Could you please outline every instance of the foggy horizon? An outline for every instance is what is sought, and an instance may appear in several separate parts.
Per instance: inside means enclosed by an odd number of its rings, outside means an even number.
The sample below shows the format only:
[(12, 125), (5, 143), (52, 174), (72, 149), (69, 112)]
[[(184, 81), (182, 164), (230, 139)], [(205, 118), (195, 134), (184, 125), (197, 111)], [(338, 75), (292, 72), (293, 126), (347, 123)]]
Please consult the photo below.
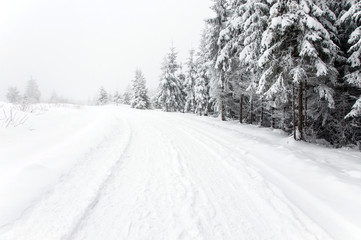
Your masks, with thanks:
[(161, 63), (173, 43), (178, 53), (178, 61), (184, 63), (191, 49), (197, 49), (204, 24), (204, 20), (212, 14), (210, 8), (211, 1), (206, 0), (196, 1), (185, 1), (177, 0), (169, 2), (165, 0), (128, 2), (111, 0), (73, 1), (67, 0), (59, 2), (40, 0), (19, 0), (0, 3), (0, 46), (1, 52), (0, 69), (0, 100), (5, 100), (7, 89), (11, 87), (17, 87), (22, 94), (30, 77), (36, 80), (42, 94), (41, 99), (47, 101), (54, 90), (60, 96), (78, 102), (86, 102), (96, 96), (101, 85), (111, 93), (117, 90), (123, 92), (134, 76), (136, 68), (142, 70), (147, 82), (148, 90), (153, 91), (157, 88), (161, 71)]

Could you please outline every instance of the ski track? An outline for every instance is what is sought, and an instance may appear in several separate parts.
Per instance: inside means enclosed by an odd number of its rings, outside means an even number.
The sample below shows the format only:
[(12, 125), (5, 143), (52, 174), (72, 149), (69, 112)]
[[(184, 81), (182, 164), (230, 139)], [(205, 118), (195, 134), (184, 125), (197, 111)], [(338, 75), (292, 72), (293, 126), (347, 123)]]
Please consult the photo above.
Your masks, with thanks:
[[(166, 114), (155, 111), (140, 111), (122, 108), (113, 114), (119, 120), (113, 131), (85, 156), (68, 174), (63, 176), (56, 186), (43, 197), (26, 210), (19, 220), (0, 229), (0, 239), (54, 239), (69, 240), (92, 239), (140, 239), (173, 240), (197, 239), (201, 240), (214, 239), (277, 240), (281, 239), (294, 240), (322, 240), (333, 239), (290, 200), (275, 183), (268, 180), (269, 175), (279, 177), (289, 189), (296, 188), (299, 193), (303, 191), (269, 167), (257, 160), (257, 155), (249, 149), (242, 149), (241, 142), (247, 140), (266, 148), (268, 140), (250, 136), (239, 139), (224, 132), (224, 136), (218, 136), (219, 127), (209, 124), (201, 128), (202, 122), (182, 117), (176, 114)], [(302, 198), (312, 197), (304, 191)]]

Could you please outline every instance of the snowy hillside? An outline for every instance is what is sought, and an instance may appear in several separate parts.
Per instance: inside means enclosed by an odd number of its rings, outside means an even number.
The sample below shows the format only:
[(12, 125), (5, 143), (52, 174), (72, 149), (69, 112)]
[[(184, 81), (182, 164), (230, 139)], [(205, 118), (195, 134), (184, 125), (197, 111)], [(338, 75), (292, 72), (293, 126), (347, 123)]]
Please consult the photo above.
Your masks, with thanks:
[[(26, 119), (15, 126), (0, 126), (0, 240), (27, 239), (194, 239), (298, 239), (302, 240), (313, 239), (358, 240), (361, 235), (361, 153), (353, 150), (327, 148), (296, 141), (279, 131), (231, 122), (222, 122), (217, 119), (188, 114), (138, 110), (125, 106), (85, 107), (48, 105), (45, 110), (26, 113)], [(0, 104), (5, 112), (9, 113), (9, 105)], [(23, 112), (19, 111), (18, 119), (23, 119)]]

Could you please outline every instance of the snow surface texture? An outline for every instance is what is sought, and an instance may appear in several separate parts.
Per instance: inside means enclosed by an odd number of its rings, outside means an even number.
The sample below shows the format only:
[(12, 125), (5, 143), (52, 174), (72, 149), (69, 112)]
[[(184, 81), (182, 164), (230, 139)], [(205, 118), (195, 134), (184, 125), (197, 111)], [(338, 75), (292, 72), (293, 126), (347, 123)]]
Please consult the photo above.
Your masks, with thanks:
[(37, 239), (228, 239), (288, 239), (337, 239), (344, 240), (361, 239), (361, 153), (350, 150), (336, 150), (294, 141), (280, 132), (229, 122), (221, 122), (217, 119), (185, 114), (137, 110), (122, 106), (73, 108), (75, 107), (52, 107), (41, 115), (31, 115), (25, 123), (16, 127), (0, 128), (0, 239)]

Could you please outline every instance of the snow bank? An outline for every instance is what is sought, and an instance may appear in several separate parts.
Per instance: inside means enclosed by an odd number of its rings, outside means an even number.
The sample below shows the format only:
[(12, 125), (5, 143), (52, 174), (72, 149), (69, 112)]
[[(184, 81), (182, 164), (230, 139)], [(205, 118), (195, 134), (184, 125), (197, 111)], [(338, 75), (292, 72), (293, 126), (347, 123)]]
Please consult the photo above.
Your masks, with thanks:
[(19, 218), (24, 211), (35, 202), (42, 198), (45, 193), (50, 190), (57, 181), (78, 162), (83, 159), (89, 150), (95, 147), (107, 135), (114, 131), (114, 125), (117, 120), (108, 113), (104, 113), (103, 109), (81, 107), (72, 105), (53, 105), (45, 104), (32, 106), (25, 111), (21, 111), (19, 106), (2, 103), (0, 107), (0, 113), (13, 114), (15, 121), (5, 125), (4, 120), (0, 132), (0, 197), (0, 226), (8, 224)]

